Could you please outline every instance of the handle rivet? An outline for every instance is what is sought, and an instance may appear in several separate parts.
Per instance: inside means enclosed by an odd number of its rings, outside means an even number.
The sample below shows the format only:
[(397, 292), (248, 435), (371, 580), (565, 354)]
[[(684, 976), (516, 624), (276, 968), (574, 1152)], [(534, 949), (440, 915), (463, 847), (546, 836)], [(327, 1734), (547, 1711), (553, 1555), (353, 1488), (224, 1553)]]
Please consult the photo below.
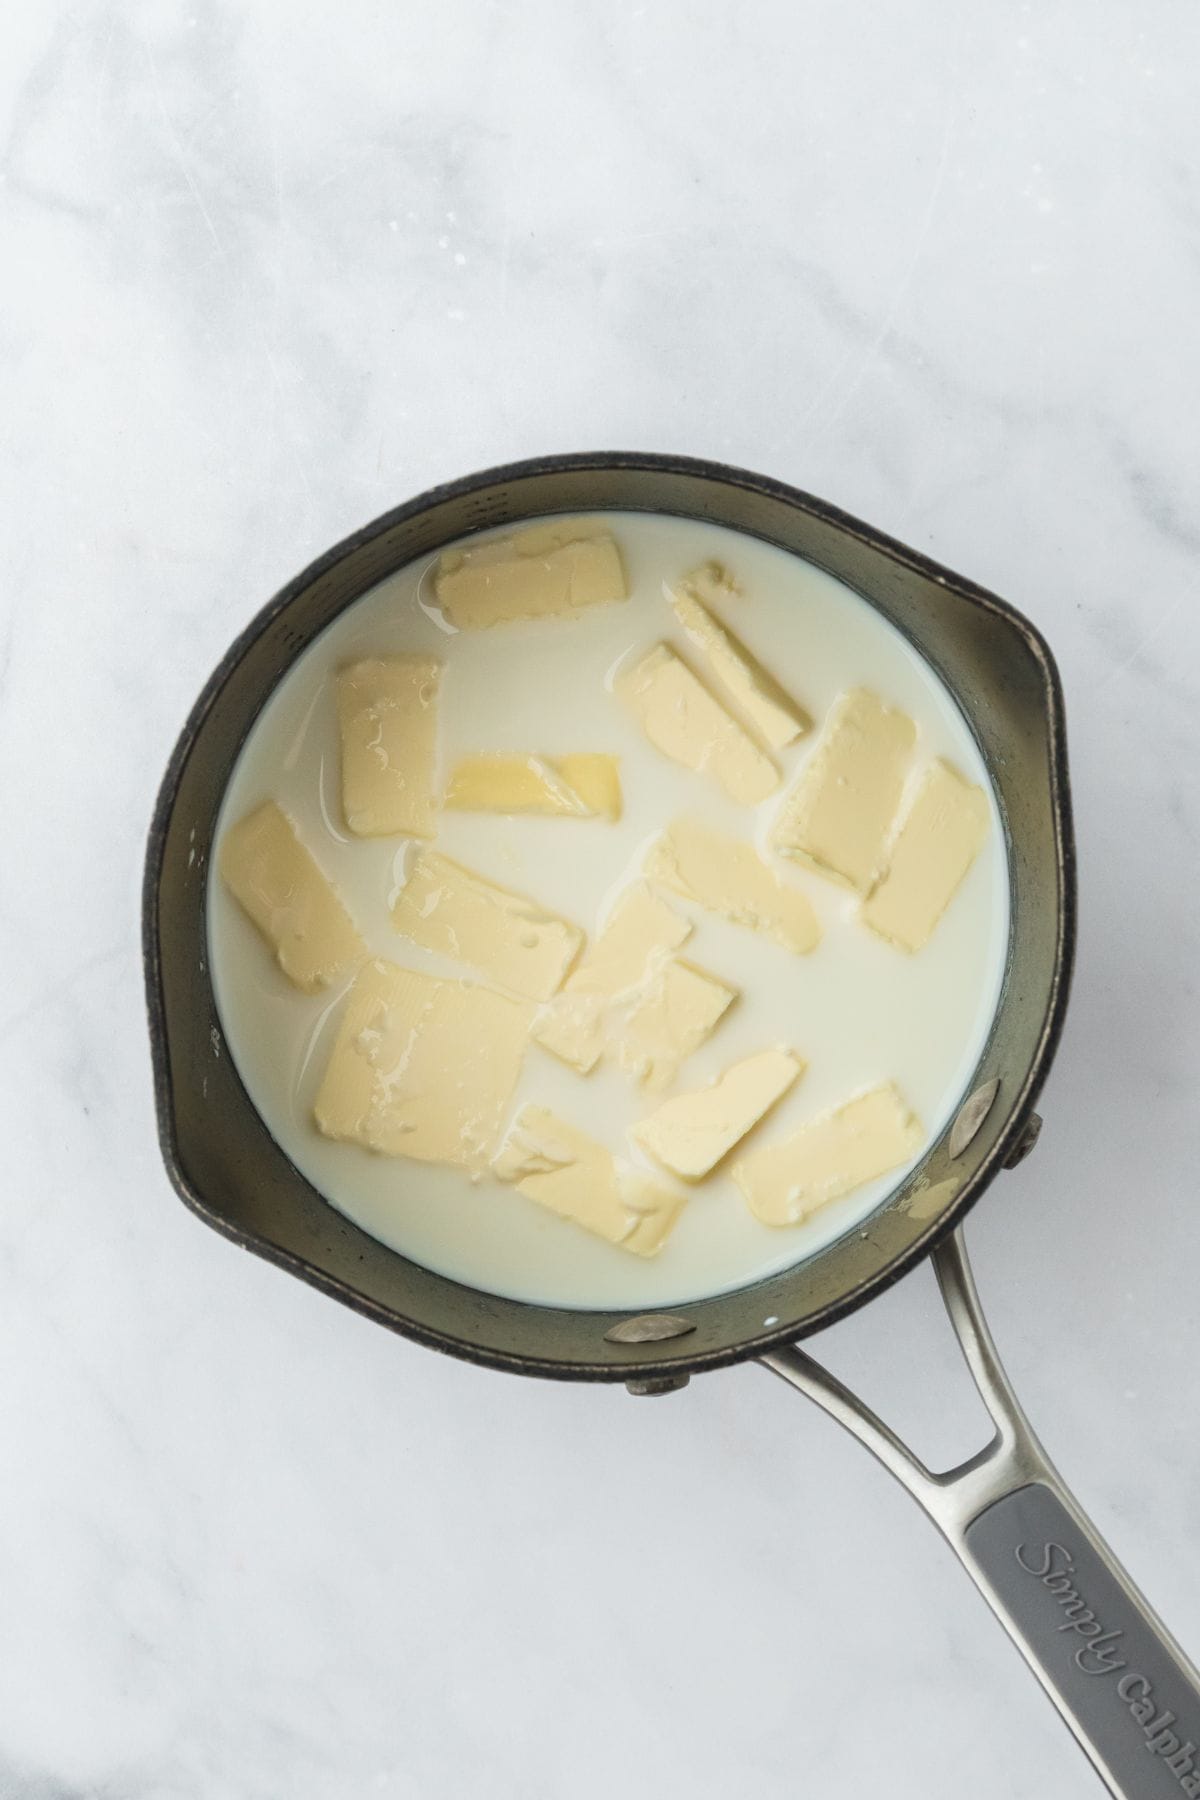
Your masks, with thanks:
[(693, 1332), (696, 1328), (693, 1321), (676, 1315), (662, 1314), (645, 1314), (622, 1320), (604, 1333), (605, 1341), (621, 1344), (641, 1344), (667, 1341)]
[(961, 1107), (954, 1121), (949, 1138), (949, 1155), (952, 1160), (961, 1156), (977, 1135), (993, 1106), (1001, 1084), (1000, 1078), (996, 1077), (982, 1085), (971, 1094)]
[(1020, 1135), (1004, 1163), (1005, 1168), (1011, 1170), (1018, 1166), (1034, 1148), (1039, 1138), (1043, 1123), (1042, 1117), (1036, 1113), (1031, 1113)]

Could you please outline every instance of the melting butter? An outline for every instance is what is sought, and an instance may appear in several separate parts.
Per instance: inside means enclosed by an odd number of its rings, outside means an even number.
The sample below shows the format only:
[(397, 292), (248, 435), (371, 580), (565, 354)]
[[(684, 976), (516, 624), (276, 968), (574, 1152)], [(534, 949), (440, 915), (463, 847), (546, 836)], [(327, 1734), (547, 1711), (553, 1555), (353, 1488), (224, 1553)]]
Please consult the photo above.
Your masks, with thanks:
[(813, 721), (736, 635), (714, 615), (684, 581), (672, 594), (671, 603), (681, 626), (706, 659), (715, 676), (765, 742), (771, 749), (782, 750), (809, 731)]
[(443, 805), (452, 810), (619, 819), (622, 804), (618, 758), (607, 754), (575, 753), (556, 757), (510, 754), (483, 754), (461, 758), (452, 771)]
[(792, 1087), (804, 1070), (804, 1062), (791, 1051), (771, 1048), (737, 1062), (704, 1088), (668, 1098), (656, 1111), (633, 1127), (631, 1136), (661, 1164), (688, 1181), (698, 1181), (707, 1175)]
[(528, 1105), (522, 1109), (492, 1169), (501, 1180), (513, 1182), (526, 1197), (626, 1251), (645, 1257), (657, 1254), (676, 1223), (687, 1197), (662, 1186), (544, 1107)]
[(447, 621), (458, 630), (475, 630), (535, 618), (568, 615), (592, 606), (626, 599), (627, 589), (619, 549), (610, 531), (589, 521), (558, 521), (529, 527), (508, 536), (486, 537), (443, 552), (438, 561), (435, 582), (436, 599)]
[(866, 924), (899, 947), (912, 953), (922, 949), (981, 849), (990, 825), (990, 808), (983, 788), (968, 783), (941, 759), (928, 768), (889, 855), (887, 871), (864, 904), (861, 914)]
[(812, 903), (801, 888), (785, 883), (752, 846), (693, 819), (678, 819), (653, 843), (643, 867), (647, 878), (727, 919), (760, 932), (796, 954), (810, 953), (821, 939), (820, 925)]
[(363, 968), (350, 991), (314, 1103), (316, 1126), (329, 1138), (357, 1143), (374, 1151), (483, 1172), (492, 1154), (520, 1073), (530, 1021), (530, 1008), (482, 986), (439, 979), (376, 959)]
[(918, 1152), (924, 1140), (922, 1128), (893, 1084), (887, 1083), (804, 1125), (782, 1141), (761, 1146), (733, 1167), (733, 1176), (754, 1215), (768, 1226), (794, 1225), (860, 1186), (904, 1164)]
[(624, 891), (597, 939), (568, 978), (561, 994), (538, 1014), (533, 1030), (537, 1042), (583, 1074), (589, 1073), (620, 1031), (619, 1010), (634, 1003), (668, 958), (691, 935), (692, 925), (643, 885), (637, 884)]
[(506, 889), (434, 850), (423, 850), (417, 855), (392, 907), (393, 924), (409, 941), (475, 967), (498, 985), (537, 1000), (546, 1000), (557, 991), (583, 943), (583, 933), (577, 926), (540, 908), (534, 901)]
[(820, 740), (794, 788), (785, 798), (772, 833), (772, 846), (782, 855), (807, 862), (865, 894), (878, 874), (916, 740), (916, 728), (911, 718), (861, 687), (843, 694), (832, 709)]
[(668, 645), (660, 643), (618, 676), (614, 689), (638, 720), (650, 742), (668, 758), (688, 769), (711, 776), (729, 798), (745, 806), (755, 806), (779, 786), (778, 771), (743, 729)]
[(435, 776), (437, 749), (437, 702), (441, 668), (439, 660), (420, 654), (364, 659), (342, 669), (337, 676), (337, 702), (340, 722), (343, 808), (346, 824), (354, 834), (371, 837), (404, 834), (430, 839), (436, 830)]
[(285, 975), (301, 989), (310, 993), (325, 987), (365, 955), (365, 948), (341, 900), (297, 835), (293, 823), (277, 804), (268, 800), (221, 834), (218, 862), (223, 881), (272, 948)]

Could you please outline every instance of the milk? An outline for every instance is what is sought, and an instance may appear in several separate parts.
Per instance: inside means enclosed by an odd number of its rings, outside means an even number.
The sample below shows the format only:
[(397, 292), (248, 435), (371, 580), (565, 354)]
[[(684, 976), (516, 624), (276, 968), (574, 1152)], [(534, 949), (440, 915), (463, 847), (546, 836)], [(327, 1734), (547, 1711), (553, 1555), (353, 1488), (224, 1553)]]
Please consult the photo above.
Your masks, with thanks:
[[(693, 815), (755, 843), (784, 879), (807, 892), (823, 925), (823, 942), (806, 957), (668, 895), (696, 926), (683, 954), (741, 993), (712, 1036), (686, 1063), (672, 1092), (699, 1087), (737, 1059), (775, 1044), (798, 1051), (808, 1071), (745, 1144), (771, 1141), (873, 1084), (894, 1080), (933, 1140), (963, 1099), (997, 1006), (1008, 945), (1008, 885), (1003, 833), (986, 769), (959, 709), (933, 670), (879, 613), (837, 580), (773, 546), (714, 525), (652, 514), (601, 515), (621, 545), (632, 591), (629, 603), (598, 606), (580, 614), (455, 634), (438, 615), (429, 558), (388, 578), (338, 618), (282, 679), (247, 738), (222, 805), (216, 834), (268, 797), (280, 802), (348, 907), (372, 954), (441, 976), (474, 975), (398, 935), (388, 916), (412, 846), (352, 837), (342, 821), (333, 674), (355, 658), (423, 649), (444, 658), (440, 716), (442, 773), (464, 753), (605, 751), (619, 755), (625, 807), (620, 820), (443, 813), (437, 849), (594, 933), (658, 831), (678, 815)], [(643, 1260), (552, 1216), (506, 1184), (323, 1139), (311, 1110), (347, 983), (311, 998), (291, 986), (214, 871), (208, 884), (210, 965), (226, 1043), (250, 1098), (283, 1151), (321, 1194), (366, 1231), (405, 1256), (469, 1286), (547, 1306), (645, 1310), (728, 1290), (784, 1269), (862, 1224), (906, 1173), (902, 1168), (830, 1205), (801, 1226), (773, 1229), (752, 1218), (725, 1165), (693, 1189), (675, 1232), (655, 1259)], [(856, 921), (854, 895), (811, 871), (776, 859), (766, 847), (773, 813), (816, 741), (821, 720), (840, 692), (859, 684), (905, 710), (919, 726), (915, 770), (940, 755), (988, 792), (994, 818), (987, 842), (925, 949), (908, 957)], [(645, 739), (611, 692), (615, 671), (663, 638), (690, 656), (662, 587), (707, 558), (725, 563), (744, 591), (722, 605), (723, 616), (818, 723), (818, 729), (775, 758), (784, 776), (779, 792), (752, 813), (724, 798), (712, 780), (669, 763)], [(513, 1107), (536, 1100), (647, 1169), (655, 1167), (629, 1144), (627, 1129), (659, 1103), (613, 1066), (582, 1076), (531, 1044)]]

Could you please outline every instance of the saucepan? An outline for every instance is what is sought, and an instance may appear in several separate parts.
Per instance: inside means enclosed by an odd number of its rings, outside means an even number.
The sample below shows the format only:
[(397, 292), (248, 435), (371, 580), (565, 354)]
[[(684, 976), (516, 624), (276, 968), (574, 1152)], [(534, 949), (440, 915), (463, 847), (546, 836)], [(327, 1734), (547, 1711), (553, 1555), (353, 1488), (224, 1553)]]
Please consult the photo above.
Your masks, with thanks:
[[(1129, 1798), (1200, 1793), (1200, 1678), (1073, 1499), (1036, 1438), (1005, 1376), (980, 1308), (963, 1241), (962, 1220), (992, 1180), (1031, 1149), (1040, 1124), (1034, 1108), (1061, 1033), (1074, 951), (1075, 885), (1063, 701), (1053, 657), (1037, 630), (1007, 603), (818, 500), (766, 478), (688, 457), (585, 453), (526, 461), (441, 486), (390, 512), (323, 555), (271, 601), (232, 646), (202, 691), (169, 762), (151, 827), (145, 879), (144, 951), (160, 1145), (177, 1194), (213, 1228), (373, 1319), (421, 1343), (494, 1369), (565, 1380), (624, 1383), (633, 1395), (667, 1395), (706, 1371), (755, 1358), (820, 1405), (874, 1453), (932, 1518), (1028, 1661), (1111, 1791)], [(206, 881), (217, 812), (236, 757), (260, 709), (286, 670), (333, 618), (388, 574), (466, 534), (545, 514), (635, 509), (712, 521), (757, 536), (813, 562), (854, 588), (907, 636), (954, 693), (991, 772), (1004, 822), (1012, 891), (1008, 965), (991, 1033), (957, 1115), (866, 1224), (800, 1264), (746, 1288), (653, 1314), (558, 1310), (477, 1292), (415, 1264), (372, 1239), (327, 1204), (290, 1163), (256, 1113), (225, 1050), (206, 955)], [(996, 1429), (991, 1442), (959, 1467), (936, 1473), (797, 1343), (870, 1299), (931, 1254), (953, 1328)]]

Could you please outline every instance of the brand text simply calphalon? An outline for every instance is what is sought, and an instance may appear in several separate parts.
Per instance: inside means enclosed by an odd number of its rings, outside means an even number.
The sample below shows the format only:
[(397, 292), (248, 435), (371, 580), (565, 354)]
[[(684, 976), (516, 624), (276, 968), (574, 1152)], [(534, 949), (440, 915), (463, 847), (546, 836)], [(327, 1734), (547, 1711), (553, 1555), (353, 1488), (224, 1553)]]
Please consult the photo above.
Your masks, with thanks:
[(1051, 1594), (1062, 1615), (1057, 1631), (1078, 1638), (1071, 1660), (1085, 1676), (1117, 1676), (1114, 1692), (1144, 1736), (1147, 1753), (1162, 1759), (1190, 1800), (1200, 1800), (1200, 1753), (1195, 1742), (1185, 1738), (1175, 1712), (1161, 1705), (1148, 1678), (1131, 1667), (1123, 1652), (1124, 1630), (1103, 1624), (1075, 1583), (1076, 1565), (1070, 1551), (1059, 1542), (1049, 1541), (1039, 1545), (1021, 1544), (1014, 1553), (1019, 1566)]

